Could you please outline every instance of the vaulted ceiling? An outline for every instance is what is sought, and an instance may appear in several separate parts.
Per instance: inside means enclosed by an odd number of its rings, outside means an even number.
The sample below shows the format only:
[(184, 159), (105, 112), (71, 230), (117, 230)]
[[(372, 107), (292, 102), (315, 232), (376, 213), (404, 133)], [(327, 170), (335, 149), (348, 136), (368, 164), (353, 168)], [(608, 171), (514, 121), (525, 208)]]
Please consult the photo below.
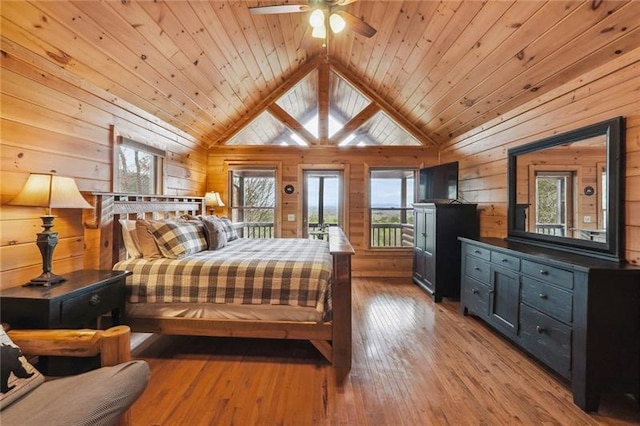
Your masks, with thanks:
[(416, 130), (420, 144), (442, 144), (596, 68), (611, 59), (640, 46), (640, 2), (586, 1), (357, 1), (342, 7), (378, 30), (370, 39), (349, 30), (330, 36), (324, 48), (321, 40), (309, 38), (308, 12), (276, 15), (250, 15), (249, 6), (291, 4), (297, 1), (132, 1), (1, 1), (2, 51), (26, 58), (30, 55), (68, 71), (68, 78), (84, 89), (101, 88), (198, 138), (206, 147), (224, 143), (251, 119), (270, 108), (281, 95), (302, 96), (331, 89), (311, 82), (309, 89), (288, 92), (290, 82), (307, 67), (329, 66), (361, 91), (368, 91), (377, 106), (398, 112), (394, 122), (404, 119)]

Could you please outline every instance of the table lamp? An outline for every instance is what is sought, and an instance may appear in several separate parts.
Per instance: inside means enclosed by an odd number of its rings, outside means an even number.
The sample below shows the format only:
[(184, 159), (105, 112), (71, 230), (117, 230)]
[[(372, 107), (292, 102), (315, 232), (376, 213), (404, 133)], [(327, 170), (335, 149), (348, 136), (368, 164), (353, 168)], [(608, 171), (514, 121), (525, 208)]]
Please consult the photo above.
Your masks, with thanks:
[(52, 273), (52, 260), (54, 249), (58, 242), (58, 232), (51, 231), (55, 216), (51, 215), (51, 208), (74, 208), (89, 209), (93, 208), (83, 197), (79, 191), (73, 178), (47, 174), (31, 173), (22, 190), (7, 204), (23, 206), (46, 207), (46, 214), (41, 216), (43, 232), (37, 233), (36, 243), (42, 255), (42, 265), (43, 271), (41, 275), (31, 280), (27, 285), (51, 286), (65, 280), (64, 277)]
[(204, 199), (206, 207), (211, 207), (210, 212), (211, 215), (213, 215), (215, 210), (215, 207), (224, 207), (225, 205), (222, 200), (220, 194), (217, 192), (207, 192), (205, 195), (205, 199)]

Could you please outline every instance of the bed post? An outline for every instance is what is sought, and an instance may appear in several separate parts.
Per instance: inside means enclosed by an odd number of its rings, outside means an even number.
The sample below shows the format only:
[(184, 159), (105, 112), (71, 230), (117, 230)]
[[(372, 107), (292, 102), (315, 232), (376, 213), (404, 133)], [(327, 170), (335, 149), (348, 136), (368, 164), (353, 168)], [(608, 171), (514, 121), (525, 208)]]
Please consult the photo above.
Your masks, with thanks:
[(341, 228), (337, 227), (329, 227), (329, 248), (333, 258), (332, 291), (332, 304), (333, 308), (332, 327), (332, 363), (334, 367), (347, 371), (351, 368), (352, 348), (351, 299), (351, 257), (355, 252)]

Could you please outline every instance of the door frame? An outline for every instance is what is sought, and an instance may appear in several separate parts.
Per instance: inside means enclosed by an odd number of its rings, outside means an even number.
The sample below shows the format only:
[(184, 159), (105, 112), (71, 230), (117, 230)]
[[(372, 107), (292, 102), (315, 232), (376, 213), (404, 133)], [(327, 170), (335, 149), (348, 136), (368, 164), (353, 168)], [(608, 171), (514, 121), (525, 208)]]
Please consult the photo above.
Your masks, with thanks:
[(306, 228), (304, 218), (304, 200), (306, 195), (305, 172), (313, 170), (324, 171), (330, 171), (334, 170), (342, 173), (342, 205), (340, 221), (342, 229), (348, 239), (349, 235), (349, 192), (350, 170), (350, 164), (338, 163), (340, 164), (302, 164), (298, 165), (298, 181), (302, 188), (298, 195), (298, 203), (297, 215), (300, 219), (298, 228), (296, 233), (298, 238), (302, 238), (306, 237)]

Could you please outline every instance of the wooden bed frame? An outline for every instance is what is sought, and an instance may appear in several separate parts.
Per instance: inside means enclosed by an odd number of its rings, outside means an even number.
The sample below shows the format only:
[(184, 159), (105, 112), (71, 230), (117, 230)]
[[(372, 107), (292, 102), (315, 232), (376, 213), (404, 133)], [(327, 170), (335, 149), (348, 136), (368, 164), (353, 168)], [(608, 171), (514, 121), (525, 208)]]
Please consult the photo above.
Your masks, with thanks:
[[(329, 230), (329, 246), (333, 261), (332, 284), (332, 298), (333, 312), (332, 321), (324, 323), (281, 321), (219, 320), (185, 318), (165, 318), (159, 317), (147, 318), (125, 317), (124, 321), (133, 331), (177, 335), (219, 336), (309, 340), (334, 367), (348, 371), (351, 366), (351, 342), (352, 338), (351, 319), (351, 257), (355, 252), (341, 229), (333, 226)], [(98, 230), (101, 250), (100, 257), (100, 268), (110, 270), (116, 262), (124, 258), (124, 247), (122, 241), (119, 219), (125, 218), (132, 219), (138, 218), (161, 219), (188, 214), (195, 215), (205, 211), (204, 197), (158, 196), (129, 195), (112, 193), (95, 193), (95, 215), (93, 227)]]

